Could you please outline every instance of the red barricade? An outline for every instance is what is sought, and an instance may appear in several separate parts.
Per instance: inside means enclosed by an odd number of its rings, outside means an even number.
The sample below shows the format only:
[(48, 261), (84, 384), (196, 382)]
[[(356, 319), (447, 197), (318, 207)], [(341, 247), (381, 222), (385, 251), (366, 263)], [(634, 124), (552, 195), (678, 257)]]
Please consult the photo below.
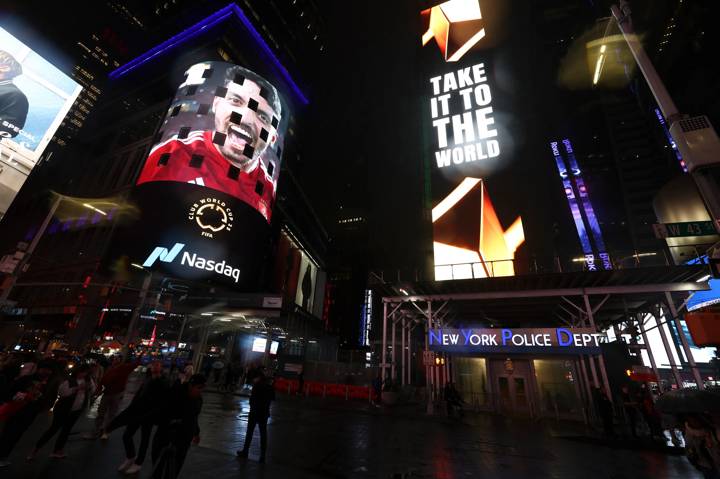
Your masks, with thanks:
[[(307, 394), (311, 396), (316, 396), (335, 397), (353, 399), (366, 400), (369, 398), (370, 390), (368, 386), (360, 386), (331, 383), (325, 383), (313, 381), (305, 381), (303, 394)], [(274, 387), (279, 393), (290, 394), (294, 394), (298, 393), (299, 384), (297, 379), (276, 378), (274, 382)]]

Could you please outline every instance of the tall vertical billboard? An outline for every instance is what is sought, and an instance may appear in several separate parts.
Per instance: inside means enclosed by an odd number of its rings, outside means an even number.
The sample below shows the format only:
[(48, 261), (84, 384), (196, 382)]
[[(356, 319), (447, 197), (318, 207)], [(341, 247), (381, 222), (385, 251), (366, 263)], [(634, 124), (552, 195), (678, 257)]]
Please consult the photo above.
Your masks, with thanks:
[(421, 11), (423, 30), (420, 40), (423, 46), (422, 60), (426, 74), (425, 81), (427, 139), (426, 166), (429, 170), (432, 210), (435, 280), (465, 279), (515, 275), (516, 271), (515, 255), (525, 240), (521, 214), (513, 204), (504, 202), (507, 198), (517, 194), (507, 172), (513, 164), (520, 140), (520, 127), (514, 113), (517, 96), (514, 83), (513, 56), (504, 43), (512, 31), (501, 26), (504, 12), (512, 2), (499, 0), (449, 0)]
[(82, 87), (48, 61), (4, 29), (0, 27), (0, 218), (4, 214), (27, 177), (37, 162), (82, 89)]
[(120, 237), (115, 255), (126, 256), (129, 263), (138, 264), (149, 270), (158, 270), (175, 277), (223, 283), (250, 291), (257, 284), (268, 243), (273, 206), (276, 193), (287, 113), (277, 89), (261, 76), (241, 66), (220, 62), (209, 61), (196, 64), (188, 68), (156, 136), (156, 141), (142, 167), (132, 196), (141, 217)]

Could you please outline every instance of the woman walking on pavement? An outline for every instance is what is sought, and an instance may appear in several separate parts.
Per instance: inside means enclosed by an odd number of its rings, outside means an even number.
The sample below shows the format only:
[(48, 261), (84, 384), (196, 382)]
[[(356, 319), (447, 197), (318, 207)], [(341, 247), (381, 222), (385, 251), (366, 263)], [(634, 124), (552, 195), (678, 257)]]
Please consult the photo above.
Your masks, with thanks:
[(73, 427), (88, 404), (89, 400), (95, 389), (95, 385), (89, 374), (89, 366), (81, 365), (76, 370), (74, 374), (60, 384), (58, 392), (58, 398), (53, 409), (53, 420), (51, 426), (40, 438), (27, 460), (32, 460), (43, 446), (48, 442), (59, 432), (51, 458), (65, 458), (64, 448)]

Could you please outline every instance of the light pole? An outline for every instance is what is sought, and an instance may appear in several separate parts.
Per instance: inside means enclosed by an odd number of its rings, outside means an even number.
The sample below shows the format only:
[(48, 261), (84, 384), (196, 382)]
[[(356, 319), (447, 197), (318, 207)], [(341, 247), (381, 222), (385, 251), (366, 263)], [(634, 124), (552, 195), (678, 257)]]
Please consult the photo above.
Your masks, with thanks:
[(717, 185), (709, 169), (720, 164), (720, 141), (714, 129), (707, 118), (703, 116), (688, 118), (680, 113), (634, 31), (632, 23), (632, 13), (627, 0), (620, 0), (619, 5), (612, 5), (611, 11), (626, 42), (657, 103), (668, 123), (671, 134), (681, 154), (711, 216), (716, 229), (720, 234), (720, 196)]
[(139, 295), (138, 302), (132, 314), (125, 337), (125, 343), (123, 346), (122, 354), (123, 362), (127, 360), (129, 353), (129, 346), (136, 328), (137, 323), (151, 284), (153, 275), (152, 271), (149, 271), (142, 266), (135, 263), (131, 263), (132, 266), (145, 272), (146, 276), (143, 282)]

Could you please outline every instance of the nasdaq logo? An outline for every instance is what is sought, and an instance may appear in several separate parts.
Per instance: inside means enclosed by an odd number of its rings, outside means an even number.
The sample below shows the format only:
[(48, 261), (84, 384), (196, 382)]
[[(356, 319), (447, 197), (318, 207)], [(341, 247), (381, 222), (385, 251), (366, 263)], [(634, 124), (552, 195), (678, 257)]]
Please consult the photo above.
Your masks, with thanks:
[(169, 250), (166, 248), (158, 246), (154, 250), (148, 257), (143, 264), (144, 267), (150, 267), (158, 260), (164, 262), (171, 263), (180, 252), (181, 252), (185, 245), (180, 243), (177, 243)]

